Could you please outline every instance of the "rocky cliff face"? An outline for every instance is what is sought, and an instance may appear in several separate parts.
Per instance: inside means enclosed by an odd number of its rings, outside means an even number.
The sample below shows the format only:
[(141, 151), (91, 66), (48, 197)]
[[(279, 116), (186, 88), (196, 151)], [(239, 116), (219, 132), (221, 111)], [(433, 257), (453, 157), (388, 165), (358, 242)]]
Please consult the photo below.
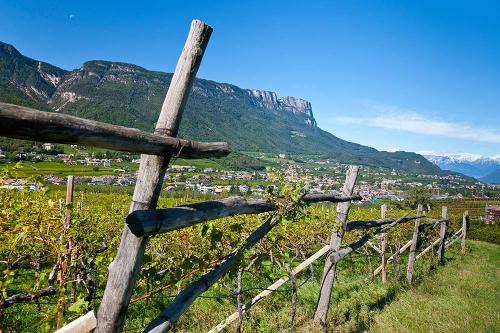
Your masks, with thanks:
[(279, 105), (276, 93), (274, 92), (260, 90), (252, 89), (248, 89), (246, 90), (245, 90), (249, 95), (253, 101), (255, 105), (263, 108), (270, 109), (278, 109)]
[(310, 102), (302, 99), (289, 96), (286, 96), (278, 99), (275, 92), (251, 89), (253, 90), (245, 90), (250, 97), (254, 105), (263, 108), (271, 110), (281, 110), (304, 116), (304, 123), (312, 127), (316, 127), (317, 125), (316, 121), (313, 116), (311, 104)]

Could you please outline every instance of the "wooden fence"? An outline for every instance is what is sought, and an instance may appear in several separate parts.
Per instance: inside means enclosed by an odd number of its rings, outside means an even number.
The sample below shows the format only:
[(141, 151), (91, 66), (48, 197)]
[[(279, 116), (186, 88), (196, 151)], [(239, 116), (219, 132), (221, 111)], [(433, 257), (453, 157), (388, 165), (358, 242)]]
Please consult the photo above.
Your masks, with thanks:
[[(159, 233), (169, 232), (207, 221), (238, 214), (256, 214), (266, 212), (274, 212), (269, 218), (249, 235), (240, 248), (226, 257), (200, 278), (187, 285), (146, 328), (144, 332), (165, 332), (171, 329), (178, 319), (196, 299), (237, 264), (242, 254), (266, 236), (279, 222), (279, 214), (288, 209), (289, 205), (278, 207), (272, 202), (235, 197), (165, 209), (155, 209), (167, 167), (172, 157), (195, 158), (227, 155), (230, 149), (226, 143), (205, 143), (175, 138), (189, 93), (213, 28), (195, 19), (192, 23), (188, 37), (178, 62), (153, 134), (133, 129), (52, 113), (39, 111), (15, 105), (0, 103), (0, 128), (1, 136), (58, 143), (80, 144), (131, 152), (142, 153), (138, 177), (117, 255), (109, 267), (109, 275), (101, 304), (96, 314), (92, 311), (61, 328), (57, 332), (84, 332), (94, 329), (98, 333), (117, 332), (122, 331), (127, 310), (140, 268), (148, 239)], [(386, 218), (383, 207), (381, 219), (370, 221), (348, 221), (350, 202), (362, 198), (353, 193), (359, 167), (350, 166), (342, 191), (329, 194), (315, 194), (301, 193), (298, 199), (308, 203), (323, 202), (337, 202), (336, 226), (331, 235), (330, 244), (322, 248), (291, 271), (290, 276), (280, 279), (256, 296), (237, 313), (231, 315), (209, 332), (218, 332), (252, 306), (267, 296), (313, 262), (326, 255), (323, 276), (314, 319), (326, 323), (330, 298), (337, 272), (337, 264), (344, 258), (367, 244), (378, 251), (382, 258), (382, 266), (373, 271), (372, 277), (381, 272), (385, 282), (386, 265), (406, 250), (410, 249), (407, 273), (407, 281), (412, 282), (414, 262), (435, 245), (439, 245), (438, 254), (442, 263), (446, 246), (461, 238), (463, 249), (466, 232), (466, 224), (446, 242), (446, 233), (449, 220), (444, 207), (441, 220), (426, 219), (420, 206), (415, 216), (404, 216), (398, 219)], [(386, 235), (395, 225), (415, 220), (413, 237), (392, 256), (386, 259)], [(419, 233), (426, 228), (434, 228), (440, 225), (440, 238), (417, 255)], [(341, 245), (345, 233), (357, 229), (366, 229), (377, 228), (346, 247)], [(72, 191), (68, 191), (66, 203), (72, 202)], [(64, 223), (66, 228), (70, 227), (69, 213)], [(379, 247), (372, 243), (374, 239), (382, 240)], [(72, 180), (67, 186), (72, 188)], [(58, 318), (59, 325), (63, 318)]]

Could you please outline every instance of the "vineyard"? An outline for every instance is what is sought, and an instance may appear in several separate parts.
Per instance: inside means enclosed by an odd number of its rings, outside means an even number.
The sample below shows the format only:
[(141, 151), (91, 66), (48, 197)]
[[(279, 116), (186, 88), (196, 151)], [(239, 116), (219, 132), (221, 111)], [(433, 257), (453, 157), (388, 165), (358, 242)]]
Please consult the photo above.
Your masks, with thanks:
[[(465, 241), (469, 227), (469, 216), (479, 216), (482, 202), (473, 207), (463, 202), (429, 203), (406, 207), (399, 205), (361, 205), (354, 189), (359, 168), (355, 166), (348, 167), (343, 189), (332, 189), (326, 194), (309, 193), (308, 184), (286, 181), (276, 174), (277, 189), (270, 186), (263, 198), (231, 197), (206, 201), (185, 197), (172, 198), (162, 187), (166, 169), (172, 158), (224, 157), (230, 152), (227, 144), (199, 142), (175, 138), (184, 106), (212, 30), (202, 22), (194, 21), (174, 75), (154, 134), (112, 125), (0, 103), (0, 127), (3, 135), (16, 138), (62, 143), (72, 143), (142, 153), (138, 179), (132, 199), (127, 194), (80, 191), (72, 176), (68, 176), (65, 191), (45, 188), (38, 192), (0, 190), (0, 197), (0, 331), (25, 332), (33, 331), (82, 332), (93, 330), (100, 332), (165, 332), (174, 328), (179, 331), (291, 331), (312, 321), (318, 327), (356, 331), (362, 330), (370, 323), (371, 313), (367, 303), (383, 303), (389, 301), (399, 288), (417, 283), (428, 271), (446, 263), (447, 247), (461, 243), (460, 250), (452, 249), (459, 256), (466, 255)], [(287, 320), (276, 322), (260, 322), (259, 306), (267, 302), (276, 305), (275, 312), (288, 311)], [(316, 304), (311, 311), (306, 304)]]
[[(70, 207), (72, 227), (65, 231), (62, 222), (66, 206), (59, 208), (59, 201), (66, 196), (63, 191), (32, 192), (28, 191), (0, 191), (1, 213), (1, 253), (3, 270), (2, 293), (10, 295), (37, 291), (46, 288), (53, 268), (65, 255), (68, 238), (77, 244), (72, 255), (75, 264), (66, 270), (67, 292), (32, 300), (26, 304), (20, 303), (4, 309), (3, 326), (8, 331), (27, 331), (37, 323), (43, 322), (44, 332), (56, 327), (58, 308), (57, 303), (63, 304), (64, 322), (70, 321), (98, 306), (106, 282), (107, 268), (115, 256), (124, 219), (127, 215), (129, 200), (128, 195), (79, 192), (77, 188), (74, 195), (76, 203)], [(224, 218), (215, 222), (160, 235), (151, 239), (132, 299), (125, 331), (141, 331), (149, 319), (189, 282), (196, 279), (240, 246), (244, 239), (269, 213), (258, 217), (246, 215)], [(287, 266), (292, 268), (328, 243), (328, 236), (334, 225), (335, 206), (331, 204), (314, 204), (307, 208), (307, 214), (301, 214), (299, 221), (282, 221), (282, 225), (271, 232), (263, 241), (241, 260), (243, 293), (240, 302), (245, 303), (274, 281), (288, 275)], [(368, 247), (365, 252), (352, 254), (340, 267), (342, 280), (356, 288), (360, 280), (370, 275), (369, 260), (373, 269), (381, 264), (381, 256), (372, 248)], [(196, 307), (204, 307), (206, 302), (221, 303), (227, 308), (229, 303), (237, 309), (238, 268), (227, 274), (219, 284), (213, 286)], [(353, 206), (348, 214), (351, 220), (370, 220), (380, 218), (380, 208), (371, 206)], [(413, 224), (401, 224), (389, 234), (388, 244), (402, 244), (413, 235)], [(297, 275), (296, 287), (313, 285), (317, 287), (321, 268), (317, 265)], [(170, 199), (167, 195), (161, 195), (158, 207), (172, 207), (193, 203), (189, 198)], [(461, 227), (460, 201), (449, 208), (453, 231)], [(389, 280), (393, 281), (397, 272), (403, 277), (406, 259), (401, 258), (400, 268), (392, 265), (388, 267)], [(389, 206), (386, 217), (395, 217), (415, 213), (407, 210), (399, 210)], [(289, 282), (276, 297), (292, 299)], [(345, 234), (344, 243), (348, 244), (359, 237), (360, 233), (355, 231)], [(437, 258), (430, 257), (416, 269), (423, 270)], [(178, 328), (194, 329), (191, 321), (181, 321)], [(428, 217), (440, 218), (440, 209), (427, 213)], [(391, 245), (388, 256), (395, 251)], [(433, 238), (439, 237), (436, 230)]]

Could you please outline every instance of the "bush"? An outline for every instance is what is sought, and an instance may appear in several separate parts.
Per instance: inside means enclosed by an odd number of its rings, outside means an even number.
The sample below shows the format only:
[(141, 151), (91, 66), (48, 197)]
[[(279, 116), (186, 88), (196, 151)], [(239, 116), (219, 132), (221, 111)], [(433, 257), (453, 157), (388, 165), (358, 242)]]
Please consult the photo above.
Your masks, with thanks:
[(500, 244), (500, 225), (487, 225), (482, 222), (474, 221), (470, 223), (470, 227), (468, 231), (467, 238), (482, 241), (498, 244)]

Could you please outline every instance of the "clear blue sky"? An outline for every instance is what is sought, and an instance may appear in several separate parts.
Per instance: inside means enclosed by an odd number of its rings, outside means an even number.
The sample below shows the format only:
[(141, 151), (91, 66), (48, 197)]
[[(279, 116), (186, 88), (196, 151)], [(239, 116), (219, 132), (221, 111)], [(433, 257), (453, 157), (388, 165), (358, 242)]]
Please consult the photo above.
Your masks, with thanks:
[(84, 61), (100, 59), (134, 63), (149, 69), (172, 72), (185, 39), (191, 19), (198, 18), (210, 24), (214, 31), (198, 76), (203, 78), (235, 84), (244, 88), (255, 88), (276, 91), (280, 96), (289, 95), (310, 100), (320, 127), (342, 138), (384, 150), (393, 149), (412, 151), (431, 150), (437, 152), (469, 152), (489, 156), (500, 154), (500, 1), (222, 1), (0, 1), (0, 40), (14, 45), (25, 55), (69, 69), (80, 67)]

